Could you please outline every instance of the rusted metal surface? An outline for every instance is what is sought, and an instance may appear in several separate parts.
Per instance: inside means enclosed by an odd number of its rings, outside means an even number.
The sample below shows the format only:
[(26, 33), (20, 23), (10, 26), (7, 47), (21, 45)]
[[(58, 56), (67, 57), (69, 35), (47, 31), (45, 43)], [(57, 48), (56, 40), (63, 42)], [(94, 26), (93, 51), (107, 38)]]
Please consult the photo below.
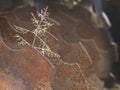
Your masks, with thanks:
[[(26, 46), (20, 47), (17, 43), (14, 36), (16, 34), (14, 26), (15, 25), (31, 30), (35, 29), (31, 21), (32, 16), (31, 16), (30, 12), (36, 13), (35, 9), (29, 6), (25, 6), (21, 8), (16, 8), (16, 9), (7, 13), (3, 13), (1, 16), (0, 21), (1, 36), (0, 49), (0, 65), (2, 70), (0, 71), (1, 77), (2, 73), (5, 78), (0, 78), (0, 81), (5, 81), (5, 84), (0, 82), (1, 87), (0, 88), (9, 88), (11, 85), (11, 89), (14, 90), (18, 89), (19, 86), (21, 88), (18, 90), (103, 90), (103, 86), (100, 81), (98, 77), (104, 78), (108, 75), (110, 67), (112, 60), (115, 56), (111, 57), (111, 53), (110, 51), (112, 47), (113, 47), (109, 38), (107, 35), (107, 33), (104, 29), (100, 30), (99, 29), (84, 21), (80, 16), (76, 17), (76, 16), (68, 13), (72, 12), (68, 10), (64, 11), (60, 10), (59, 8), (55, 10), (54, 11), (53, 6), (49, 8), (50, 15), (50, 19), (56, 24), (48, 30), (55, 38), (51, 37), (51, 35), (46, 33), (46, 37), (42, 39), (48, 44), (51, 49), (52, 50), (57, 53), (62, 57), (60, 58), (52, 58), (46, 57), (41, 54), (29, 46)], [(28, 33), (24, 35), (21, 34), (30, 44), (34, 35), (30, 33)], [(104, 66), (100, 66), (105, 62), (109, 63), (108, 64), (104, 70), (101, 70)], [(36, 41), (36, 45), (38, 45), (41, 43), (38, 41)], [(18, 85), (18, 87), (10, 83), (12, 82)], [(95, 79), (98, 81), (93, 82), (91, 81)], [(6, 74), (6, 72), (9, 72), (13, 74)], [(6, 78), (14, 78), (11, 80)], [(26, 81), (26, 84), (22, 83)], [(105, 75), (100, 74), (104, 73)], [(105, 69), (106, 70), (105, 73), (104, 72)], [(95, 75), (96, 73), (98, 76)], [(79, 15), (79, 10), (78, 13)], [(102, 63), (97, 63), (100, 62)]]

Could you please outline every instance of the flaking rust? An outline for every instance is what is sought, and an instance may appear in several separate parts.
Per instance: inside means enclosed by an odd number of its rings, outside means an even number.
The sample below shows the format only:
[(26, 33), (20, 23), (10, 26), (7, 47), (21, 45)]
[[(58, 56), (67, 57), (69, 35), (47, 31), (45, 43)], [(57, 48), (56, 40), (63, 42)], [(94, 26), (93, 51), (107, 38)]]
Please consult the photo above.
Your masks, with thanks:
[[(33, 7), (25, 6), (21, 8), (17, 8), (12, 11), (5, 14), (1, 16), (0, 21), (1, 34), (0, 51), (0, 68), (4, 70), (0, 71), (0, 75), (5, 74), (4, 76), (6, 79), (2, 78), (5, 83), (2, 84), (0, 81), (1, 88), (5, 88), (9, 87), (13, 90), (20, 88), (19, 90), (104, 90), (103, 86), (101, 82), (97, 76), (95, 77), (98, 82), (91, 83), (94, 78), (90, 76), (94, 76), (95, 72), (94, 68), (96, 63), (102, 59), (108, 58), (109, 56), (102, 57), (102, 50), (107, 52), (109, 48), (105, 50), (104, 48), (110, 45), (111, 46), (110, 42), (106, 36), (108, 43), (103, 44), (105, 42), (101, 35), (104, 32), (99, 33), (97, 32), (101, 32), (96, 28), (93, 27), (86, 22), (86, 24), (82, 18), (77, 17), (77, 21), (74, 15), (71, 16), (63, 11), (59, 10), (59, 9), (54, 12), (51, 11), (53, 7), (48, 7), (50, 13), (50, 17), (48, 17), (48, 13), (42, 10), (39, 14)], [(10, 76), (16, 79), (12, 79), (12, 82), (9, 78), (7, 81), (7, 77), (11, 77)], [(94, 49), (92, 55), (90, 50)], [(10, 83), (14, 83), (18, 85), (16, 88), (14, 84)], [(71, 17), (66, 18), (66, 15)], [(93, 34), (89, 31), (92, 30)], [(3, 71), (7, 72), (8, 73), (3, 73)], [(95, 34), (95, 37), (91, 36)], [(2, 80), (1, 76), (0, 80)], [(23, 83), (26, 82), (26, 84)], [(31, 20), (32, 17), (32, 22)]]

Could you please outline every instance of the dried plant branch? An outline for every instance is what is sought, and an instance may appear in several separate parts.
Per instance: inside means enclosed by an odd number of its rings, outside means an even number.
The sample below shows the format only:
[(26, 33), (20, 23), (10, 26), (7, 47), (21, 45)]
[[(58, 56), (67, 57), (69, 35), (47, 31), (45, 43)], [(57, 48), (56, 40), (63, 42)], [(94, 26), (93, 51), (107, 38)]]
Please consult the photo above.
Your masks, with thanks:
[[(31, 18), (33, 24), (35, 27), (35, 29), (31, 31), (31, 30), (26, 29), (15, 25), (14, 26), (16, 30), (15, 31), (19, 33), (26, 34), (29, 32), (33, 34), (34, 34), (33, 40), (31, 45), (27, 40), (24, 39), (24, 38), (17, 34), (15, 37), (17, 38), (19, 46), (20, 45), (26, 45), (26, 44), (34, 48), (35, 49), (39, 50), (40, 53), (45, 56), (51, 57), (55, 57), (60, 58), (60, 56), (56, 53), (53, 52), (50, 48), (45, 42), (43, 39), (44, 36), (45, 38), (45, 33), (49, 33), (51, 35), (47, 30), (54, 25), (54, 24), (50, 22), (47, 18), (49, 17), (48, 8), (44, 8), (46, 9), (41, 10), (40, 14), (38, 11), (37, 13), (37, 17), (32, 13), (31, 12), (32, 18), (32, 20)], [(42, 44), (43, 45), (38, 45), (38, 47), (35, 46), (35, 44), (37, 37), (39, 40)]]

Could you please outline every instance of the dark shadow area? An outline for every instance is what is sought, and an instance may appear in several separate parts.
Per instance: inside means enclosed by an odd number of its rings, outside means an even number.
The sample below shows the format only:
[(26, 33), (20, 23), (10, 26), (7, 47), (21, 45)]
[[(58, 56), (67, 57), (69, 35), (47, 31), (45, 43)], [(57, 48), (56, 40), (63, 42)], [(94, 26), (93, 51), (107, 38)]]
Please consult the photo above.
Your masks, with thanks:
[(119, 59), (118, 61), (113, 63), (112, 69), (112, 73), (116, 76), (115, 77), (114, 79), (110, 77), (108, 80), (105, 80), (106, 82), (105, 86), (109, 87), (107, 88), (111, 88), (111, 85), (112, 87), (114, 83), (120, 83), (120, 6), (119, 8), (120, 4), (120, 1), (118, 0), (111, 0), (107, 2), (106, 1), (104, 6), (105, 10), (105, 11), (109, 18), (111, 22), (112, 26), (110, 29), (110, 33), (112, 37), (114, 42), (117, 43), (118, 47)]

